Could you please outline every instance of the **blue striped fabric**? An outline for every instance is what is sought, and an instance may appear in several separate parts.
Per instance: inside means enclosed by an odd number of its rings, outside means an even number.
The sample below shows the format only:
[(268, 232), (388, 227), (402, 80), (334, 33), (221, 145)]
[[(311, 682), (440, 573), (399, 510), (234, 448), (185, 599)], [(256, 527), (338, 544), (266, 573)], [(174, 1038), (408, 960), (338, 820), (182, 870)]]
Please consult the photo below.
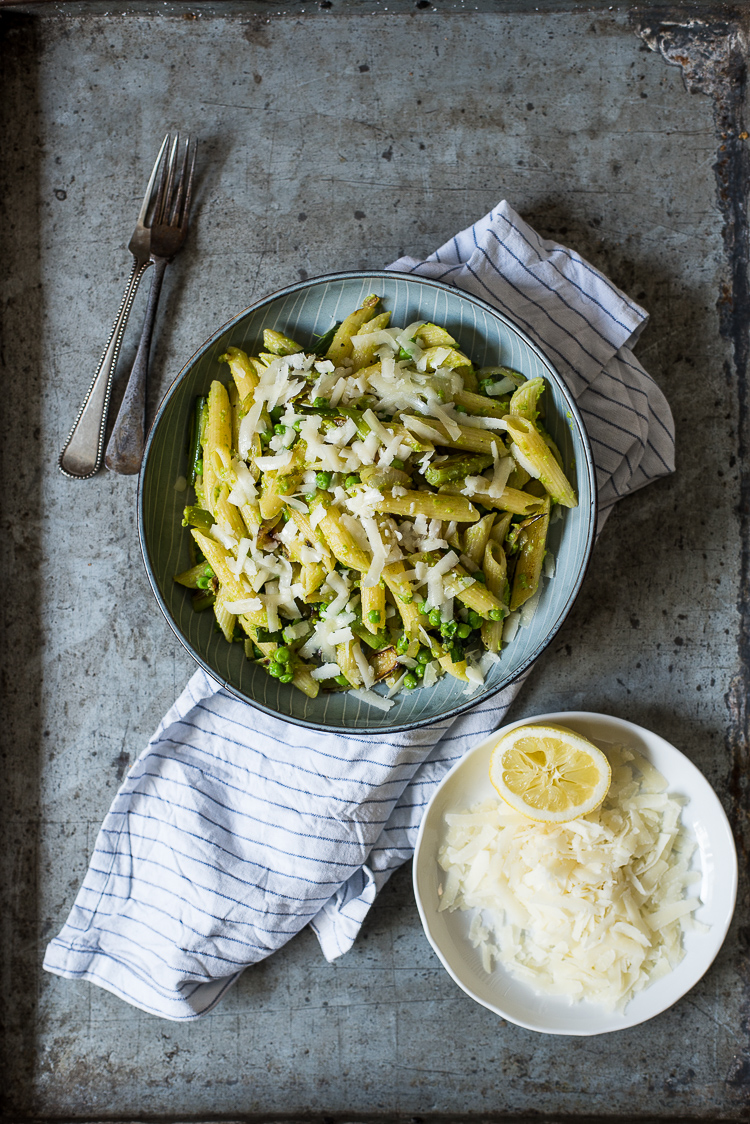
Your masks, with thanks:
[[(47, 949), (44, 967), (55, 974), (96, 983), (140, 1008), (172, 1020), (190, 1020), (210, 1011), (244, 968), (266, 957), (309, 922), (329, 961), (349, 950), (377, 893), (394, 869), (410, 858), (422, 812), (439, 780), (468, 747), (499, 725), (521, 685), (517, 682), (456, 721), (380, 739), (318, 733), (268, 717), (233, 698), (205, 673), (197, 671), (129, 773), (101, 829), (89, 869), (66, 924)], [(487, 300), (516, 320), (550, 357), (575, 396), (588, 430), (596, 462), (601, 525), (616, 500), (674, 468), (673, 422), (666, 400), (629, 350), (646, 322), (646, 313), (572, 250), (541, 238), (505, 202), (423, 262), (404, 257), (391, 268), (445, 280)]]

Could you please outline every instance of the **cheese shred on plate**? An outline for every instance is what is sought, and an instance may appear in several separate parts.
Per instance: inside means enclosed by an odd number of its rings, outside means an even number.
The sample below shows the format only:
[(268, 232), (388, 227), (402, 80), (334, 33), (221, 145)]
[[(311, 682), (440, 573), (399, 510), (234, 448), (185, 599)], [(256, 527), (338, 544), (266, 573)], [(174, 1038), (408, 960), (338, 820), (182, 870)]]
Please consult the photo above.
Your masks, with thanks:
[(533, 822), (494, 798), (463, 812), (445, 814), (447, 832), (437, 860), (447, 875), (439, 888), (441, 910), (476, 910), (469, 935), (488, 974), (496, 963), (540, 993), (599, 1003), (608, 1010), (622, 1010), (635, 993), (674, 969), (683, 957), (682, 931), (707, 928), (691, 916), (702, 902), (689, 888), (702, 879), (699, 871), (690, 868), (695, 842), (680, 822), (681, 800), (668, 794), (666, 781), (642, 756), (626, 748), (606, 747), (612, 768), (612, 783), (606, 800), (594, 813), (568, 823), (549, 825)]

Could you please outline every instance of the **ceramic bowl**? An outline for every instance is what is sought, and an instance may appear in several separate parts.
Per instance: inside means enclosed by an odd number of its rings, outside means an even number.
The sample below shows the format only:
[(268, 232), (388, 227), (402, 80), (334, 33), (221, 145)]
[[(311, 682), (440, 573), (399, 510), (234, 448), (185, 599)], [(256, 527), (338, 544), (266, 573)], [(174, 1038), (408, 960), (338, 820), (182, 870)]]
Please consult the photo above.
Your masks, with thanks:
[[(588, 712), (559, 712), (522, 719), (501, 728), (469, 750), (438, 786), (422, 819), (413, 862), (414, 887), (419, 913), (428, 939), (450, 976), (471, 998), (505, 1020), (534, 1031), (558, 1035), (587, 1036), (627, 1029), (657, 1016), (676, 1002), (701, 979), (719, 952), (731, 922), (737, 894), (738, 862), (731, 829), (718, 797), (700, 771), (680, 751), (655, 733), (621, 718)], [(445, 814), (469, 808), (482, 801), (499, 799), (488, 778), (491, 753), (502, 734), (521, 724), (561, 724), (587, 737), (606, 752), (609, 745), (623, 746), (638, 752), (666, 777), (670, 793), (683, 800), (682, 821), (697, 843), (692, 866), (701, 876), (690, 892), (702, 901), (695, 915), (706, 929), (687, 931), (683, 937), (685, 956), (673, 971), (635, 994), (623, 1011), (609, 1011), (595, 1003), (540, 994), (498, 964), (487, 974), (469, 936), (474, 911), (439, 911), (439, 887), (445, 876), (436, 859), (445, 835)]]
[[(295, 284), (246, 309), (216, 331), (195, 353), (175, 380), (163, 400), (148, 437), (139, 485), (139, 534), (145, 565), (157, 601), (173, 630), (195, 660), (233, 694), (269, 714), (316, 729), (381, 733), (407, 730), (457, 716), (518, 678), (548, 645), (564, 621), (580, 589), (593, 545), (596, 516), (595, 474), (590, 446), (573, 398), (550, 361), (514, 322), (480, 299), (443, 283), (389, 271), (337, 273)], [(550, 526), (549, 547), (555, 558), (555, 576), (545, 584), (536, 614), (505, 648), (479, 691), (467, 697), (463, 682), (446, 676), (431, 688), (402, 692), (387, 714), (343, 693), (322, 693), (314, 700), (268, 676), (262, 668), (245, 658), (242, 644), (229, 644), (215, 629), (211, 612), (194, 613), (190, 593), (172, 580), (175, 574), (189, 567), (188, 532), (180, 524), (188, 494), (175, 486), (187, 470), (187, 440), (195, 396), (206, 393), (213, 379), (228, 380), (228, 368), (217, 360), (229, 345), (257, 352), (264, 327), (274, 327), (306, 344), (359, 305), (371, 291), (379, 294), (397, 326), (422, 318), (445, 326), (479, 367), (503, 363), (530, 377), (546, 378), (545, 423), (561, 452), (579, 495), (579, 505)]]

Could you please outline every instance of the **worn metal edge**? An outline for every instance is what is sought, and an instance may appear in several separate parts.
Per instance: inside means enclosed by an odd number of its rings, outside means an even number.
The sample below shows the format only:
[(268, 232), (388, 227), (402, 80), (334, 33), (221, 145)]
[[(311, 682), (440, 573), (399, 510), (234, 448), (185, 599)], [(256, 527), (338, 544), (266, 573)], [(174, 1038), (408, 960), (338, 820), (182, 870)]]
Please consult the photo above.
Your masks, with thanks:
[[(392, 15), (523, 14), (536, 15), (583, 12), (631, 13), (635, 6), (632, 0), (547, 0), (295, 0), (291, 3), (276, 3), (271, 0), (142, 0), (62, 0), (0, 0), (0, 12), (43, 17), (118, 16), (176, 18), (181, 19), (283, 17), (329, 18), (339, 15)], [(717, 0), (708, 4), (698, 0), (683, 0), (675, 6), (674, 0), (653, 0), (648, 9), (680, 14), (681, 19), (706, 15), (707, 11), (733, 13), (736, 8), (736, 0)]]
[[(731, 799), (729, 817), (740, 860), (739, 897), (745, 916), (750, 905), (750, 732), (750, 464), (750, 254), (750, 226), (747, 208), (750, 179), (750, 136), (746, 122), (750, 28), (750, 7), (743, 3), (730, 11), (713, 9), (714, 14), (686, 21), (677, 9), (670, 13), (652, 6), (641, 8), (632, 23), (637, 35), (669, 64), (680, 68), (687, 93), (711, 96), (718, 149), (713, 167), (716, 183), (716, 204), (723, 221), (722, 235), (726, 266), (725, 280), (717, 299), (721, 335), (731, 346), (732, 359), (725, 364), (724, 376), (736, 395), (738, 419), (737, 456), (739, 478), (737, 512), (740, 534), (737, 655), (739, 669), (725, 697), (727, 711), (725, 741), (728, 764), (727, 789)], [(737, 1105), (745, 1120), (750, 1102), (750, 988), (746, 981), (741, 1003), (742, 1019), (738, 1030), (744, 1035), (724, 1082), (735, 1091)], [(750, 927), (744, 925), (738, 932), (742, 976), (750, 980)]]
[[(315, 1113), (298, 1115), (272, 1114), (225, 1117), (220, 1116), (174, 1117), (169, 1116), (107, 1117), (99, 1115), (94, 1117), (2, 1117), (3, 1124), (666, 1124), (694, 1124), (701, 1119), (694, 1116), (650, 1116), (630, 1115), (604, 1118), (601, 1114), (593, 1115), (535, 1113), (531, 1115), (481, 1114), (447, 1114), (439, 1113), (384, 1115), (341, 1113)], [(716, 1115), (711, 1118), (712, 1124), (735, 1121), (744, 1117)]]

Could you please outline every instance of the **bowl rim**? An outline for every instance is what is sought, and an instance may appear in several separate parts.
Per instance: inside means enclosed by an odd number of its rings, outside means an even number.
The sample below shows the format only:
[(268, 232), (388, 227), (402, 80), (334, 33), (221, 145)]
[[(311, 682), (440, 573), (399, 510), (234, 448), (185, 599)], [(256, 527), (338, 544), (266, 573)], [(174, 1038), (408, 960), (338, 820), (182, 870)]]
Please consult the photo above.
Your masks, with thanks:
[[(254, 707), (268, 716), (306, 728), (343, 735), (378, 736), (409, 731), (456, 719), (508, 687), (522, 677), (552, 642), (568, 616), (579, 594), (591, 561), (597, 524), (598, 502), (595, 465), (587, 431), (574, 397), (556, 367), (545, 353), (513, 318), (490, 303), (454, 285), (416, 274), (387, 269), (337, 271), (298, 281), (274, 291), (248, 306), (222, 324), (193, 352), (165, 391), (149, 429), (138, 478), (137, 497), (137, 523), (140, 552), (152, 592), (168, 624), (177, 638), (196, 663), (214, 680), (237, 699)], [(574, 419), (582, 442), (583, 458), (591, 492), (586, 542), (570, 595), (549, 632), (510, 677), (481, 695), (474, 695), (439, 716), (430, 716), (403, 723), (383, 724), (372, 727), (333, 725), (281, 713), (249, 697), (219, 676), (203, 657), (185, 638), (172, 617), (160, 592), (147, 550), (143, 493), (150, 452), (161, 420), (179, 385), (201, 356), (226, 332), (248, 315), (284, 297), (322, 283), (370, 278), (406, 281), (458, 295), (509, 326), (551, 371)]]

